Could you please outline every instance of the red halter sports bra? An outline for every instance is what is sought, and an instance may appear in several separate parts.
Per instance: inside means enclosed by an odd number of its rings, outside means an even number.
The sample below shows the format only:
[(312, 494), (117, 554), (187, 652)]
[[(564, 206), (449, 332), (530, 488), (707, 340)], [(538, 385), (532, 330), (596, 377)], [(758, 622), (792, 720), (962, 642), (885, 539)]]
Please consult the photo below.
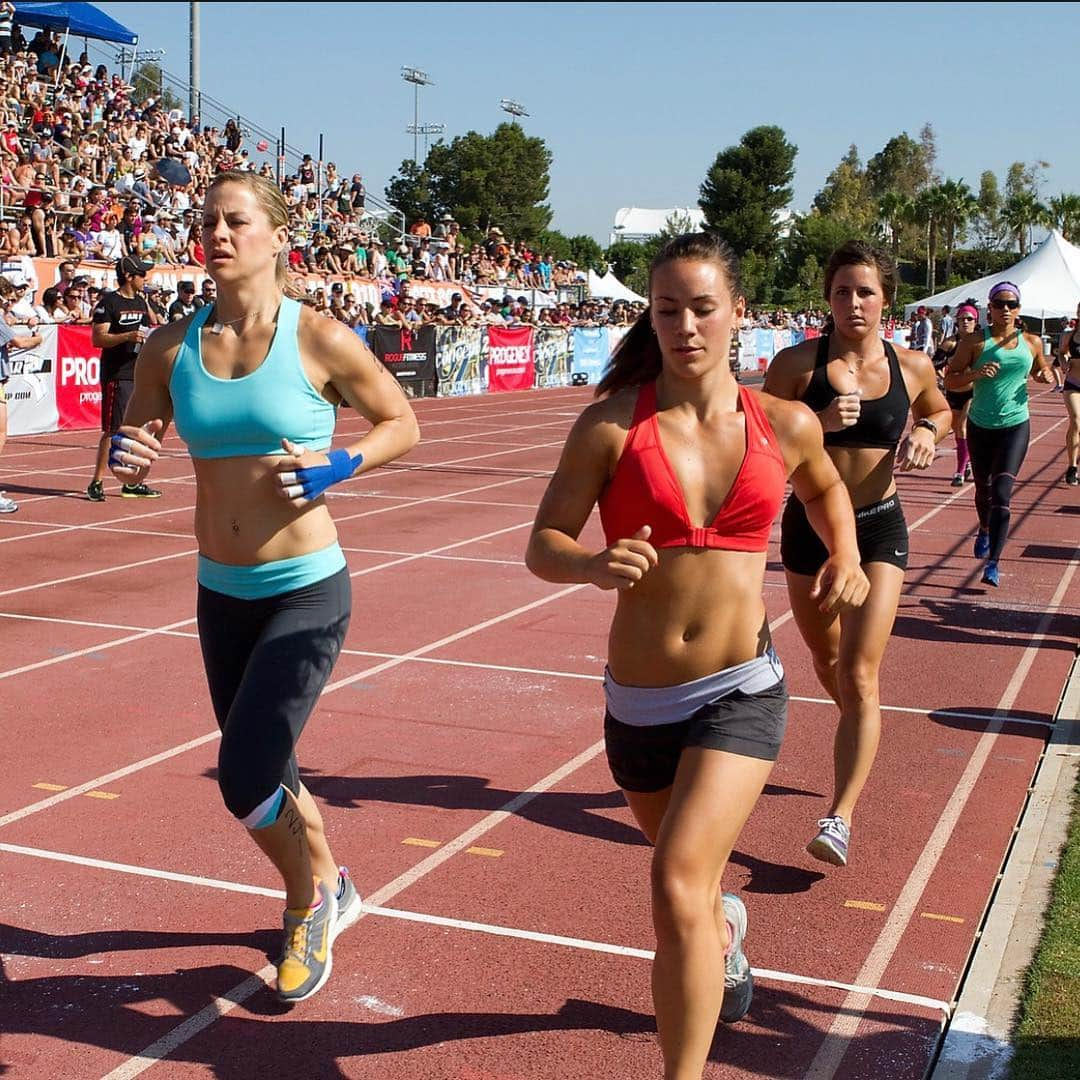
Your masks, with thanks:
[(613, 476), (597, 502), (607, 544), (632, 537), (644, 524), (652, 527), (649, 541), (655, 548), (688, 547), (757, 552), (766, 550), (771, 529), (781, 507), (788, 471), (775, 435), (754, 393), (739, 386), (739, 399), (746, 426), (746, 452), (732, 487), (711, 524), (701, 528), (692, 526), (680, 484), (661, 443), (657, 415), (655, 381), (641, 386), (629, 432)]

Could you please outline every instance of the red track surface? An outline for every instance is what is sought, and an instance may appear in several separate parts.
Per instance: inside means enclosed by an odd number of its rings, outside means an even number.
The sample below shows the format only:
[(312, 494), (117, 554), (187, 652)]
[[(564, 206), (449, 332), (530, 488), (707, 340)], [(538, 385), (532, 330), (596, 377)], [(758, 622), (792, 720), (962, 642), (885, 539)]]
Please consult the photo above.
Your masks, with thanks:
[[(185, 1075), (474, 1080), (642, 1078), (660, 1074), (648, 986), (648, 853), (612, 784), (600, 748), (600, 675), (612, 595), (539, 583), (520, 564), (534, 508), (585, 391), (563, 390), (417, 403), (425, 440), (404, 463), (350, 483), (330, 498), (354, 579), (354, 617), (345, 652), (299, 749), (307, 784), (322, 805), (335, 851), (376, 910), (337, 942), (332, 981), (312, 1000), (287, 1012), (262, 984), (281, 920), (276, 877), (221, 806), (214, 781), (217, 741), (195, 639), (191, 463), (177, 450), (156, 473), (167, 495), (155, 503), (83, 500), (93, 433), (11, 439), (0, 470), (21, 511), (0, 521), (0, 623), (7, 783), (0, 791), (0, 883), (3, 889), (0, 1071), (13, 1078)], [(912, 536), (908, 582), (883, 671), (884, 733), (879, 758), (861, 804), (849, 869), (828, 869), (802, 852), (830, 793), (833, 706), (825, 704), (788, 611), (778, 563), (767, 574), (768, 606), (795, 700), (784, 753), (734, 855), (725, 885), (746, 895), (757, 988), (749, 1019), (717, 1034), (708, 1077), (921, 1078), (931, 1058), (1047, 734), (1076, 646), (1077, 496), (1061, 485), (1064, 412), (1056, 395), (1041, 393), (1033, 408), (1034, 441), (1021, 475), (999, 592), (987, 592), (969, 555), (974, 517), (970, 488), (950, 489), (951, 441), (930, 474), (900, 480)]]

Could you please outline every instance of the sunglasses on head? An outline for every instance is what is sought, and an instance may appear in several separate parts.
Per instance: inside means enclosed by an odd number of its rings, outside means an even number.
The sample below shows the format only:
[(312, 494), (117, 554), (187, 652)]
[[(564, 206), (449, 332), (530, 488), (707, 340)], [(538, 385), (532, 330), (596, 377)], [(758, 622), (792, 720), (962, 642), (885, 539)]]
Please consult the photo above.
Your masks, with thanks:
[(998, 310), (1014, 310), (1020, 307), (1020, 300), (1009, 300), (995, 299), (990, 301), (990, 306)]

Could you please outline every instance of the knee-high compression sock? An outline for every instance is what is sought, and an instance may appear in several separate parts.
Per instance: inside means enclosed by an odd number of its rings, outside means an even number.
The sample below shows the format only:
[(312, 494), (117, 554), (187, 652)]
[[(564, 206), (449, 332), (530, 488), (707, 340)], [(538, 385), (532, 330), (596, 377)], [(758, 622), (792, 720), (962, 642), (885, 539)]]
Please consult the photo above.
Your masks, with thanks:
[(970, 460), (967, 437), (956, 436), (956, 458), (957, 462), (956, 469), (956, 473), (963, 473)]

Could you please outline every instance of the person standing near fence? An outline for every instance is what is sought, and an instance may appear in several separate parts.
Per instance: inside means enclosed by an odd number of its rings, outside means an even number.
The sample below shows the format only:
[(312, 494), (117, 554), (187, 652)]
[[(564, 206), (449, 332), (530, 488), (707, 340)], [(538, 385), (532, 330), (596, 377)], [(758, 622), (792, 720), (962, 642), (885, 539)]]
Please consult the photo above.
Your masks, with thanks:
[[(114, 473), (130, 482), (142, 482), (160, 452), (162, 435), (172, 419), (192, 455), (196, 484), (195, 528), (198, 547), (198, 629), (212, 705), (222, 732), (217, 780), (226, 806), (281, 875), (286, 893), (283, 947), (277, 967), (277, 994), (286, 1004), (304, 1000), (322, 987), (331, 973), (333, 939), (360, 915), (360, 900), (347, 872), (333, 858), (318, 808), (299, 776), (295, 747), (341, 650), (351, 612), (351, 578), (323, 492), (333, 486), (403, 455), (418, 441), (417, 421), (397, 382), (347, 326), (318, 316), (298, 301), (287, 272), (288, 208), (277, 186), (254, 173), (229, 171), (214, 178), (202, 213), (209, 269), (219, 294), (194, 315), (155, 331), (138, 364), (134, 396), (110, 457)], [(345, 401), (372, 424), (371, 430), (345, 447), (330, 449), (338, 406)]]
[(989, 327), (963, 340), (950, 361), (945, 381), (947, 390), (973, 389), (968, 421), (968, 438), (974, 476), (978, 529), (973, 550), (974, 558), (985, 560), (981, 577), (982, 583), (998, 588), (1000, 580), (999, 562), (1008, 534), (1011, 517), (1011, 496), (1030, 441), (1028, 379), (1034, 370), (1034, 378), (1051, 385), (1054, 381), (1038, 335), (1025, 332), (1020, 316), (1021, 298), (1019, 286), (1004, 280), (991, 287), (988, 298)]
[[(737, 1022), (751, 1006), (752, 973), (743, 948), (748, 916), (739, 896), (719, 891), (729, 856), (777, 758), (786, 722), (787, 695), (782, 666), (772, 647), (762, 594), (769, 536), (789, 478), (830, 549), (816, 578), (815, 601), (831, 614), (862, 602), (868, 586), (858, 560), (850, 501), (823, 447), (821, 428), (808, 409), (737, 385), (727, 363), (731, 332), (744, 310), (736, 256), (718, 236), (701, 233), (675, 237), (650, 265), (649, 306), (624, 339), (596, 392), (602, 397), (577, 419), (537, 514), (525, 561), (546, 582), (591, 584), (618, 593), (604, 682), (607, 705), (604, 730), (609, 765), (644, 835), (654, 847), (651, 871), (653, 920), (657, 942), (651, 982), (666, 1077), (700, 1078), (718, 1021)], [(606, 540), (602, 551), (584, 547), (578, 539), (597, 503)]]
[[(131, 256), (125, 256), (116, 263), (118, 290), (104, 294), (93, 312), (92, 344), (100, 350), (101, 416), (101, 435), (92, 479), (86, 490), (89, 501), (104, 502), (106, 498), (103, 481), (112, 436), (119, 430), (134, 389), (135, 371), (141, 348), (154, 324), (144, 292), (149, 265)], [(121, 496), (127, 498), (159, 498), (162, 492), (138, 481), (122, 483)]]

